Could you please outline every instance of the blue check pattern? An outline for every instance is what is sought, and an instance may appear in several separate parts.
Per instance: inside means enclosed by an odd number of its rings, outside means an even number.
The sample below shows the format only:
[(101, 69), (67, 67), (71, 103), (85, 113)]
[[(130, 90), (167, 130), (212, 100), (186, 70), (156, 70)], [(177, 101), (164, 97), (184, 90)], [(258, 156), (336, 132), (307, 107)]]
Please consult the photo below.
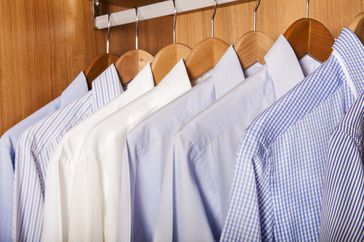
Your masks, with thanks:
[(244, 133), (238, 151), (232, 191), (230, 195), (230, 207), (221, 238), (222, 241), (318, 241), (320, 232), (321, 199), (323, 194), (325, 166), (331, 134), (355, 101), (354, 93), (361, 94), (364, 90), (364, 48), (357, 36), (348, 29), (344, 29), (335, 43), (333, 55), (313, 73), (281, 99), (260, 115)]
[(16, 152), (14, 191), (13, 218), (13, 241), (42, 241), (43, 215), (47, 164), (66, 132), (74, 127), (106, 104), (121, 94), (123, 90), (116, 71), (115, 67), (112, 65), (93, 82), (92, 89), (86, 95), (47, 117), (25, 132), (19, 139)]
[(347, 114), (341, 123), (336, 129), (331, 138), (328, 158), (326, 166), (324, 191), (323, 200), (323, 210), (321, 216), (321, 224), (320, 241), (364, 241), (364, 170), (363, 155), (364, 109), (364, 95), (362, 95)]

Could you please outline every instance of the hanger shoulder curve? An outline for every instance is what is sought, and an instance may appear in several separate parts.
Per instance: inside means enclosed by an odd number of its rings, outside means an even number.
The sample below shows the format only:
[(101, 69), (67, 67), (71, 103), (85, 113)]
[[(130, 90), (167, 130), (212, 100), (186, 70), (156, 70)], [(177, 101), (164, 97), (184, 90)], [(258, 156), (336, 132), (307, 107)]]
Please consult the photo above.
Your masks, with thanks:
[(172, 69), (178, 62), (181, 58), (182, 59), (186, 60), (191, 51), (191, 48), (183, 44), (171, 44), (165, 47), (158, 52), (154, 58), (154, 59), (151, 66), (154, 78), (156, 85), (158, 85), (163, 79)]
[(186, 61), (186, 67), (190, 76), (190, 80), (195, 80), (213, 68), (224, 54), (229, 47), (229, 44), (222, 40), (215, 38), (211, 38), (201, 41), (197, 46), (193, 48)]
[(123, 85), (127, 85), (130, 81), (134, 79), (137, 74), (149, 63), (152, 62), (154, 57), (149, 53), (143, 50), (137, 49), (135, 50), (131, 50), (125, 53), (116, 61), (115, 65), (119, 75), (123, 84)]
[(262, 32), (256, 31), (251, 31), (242, 36), (238, 41), (235, 46), (235, 51), (236, 51), (243, 69), (247, 69), (251, 66), (257, 62), (263, 64), (265, 63), (264, 58), (265, 54), (269, 51), (274, 42), (272, 38), (271, 38), (266, 34)]
[(364, 12), (362, 12), (356, 16), (353, 20), (348, 27), (348, 28), (356, 34), (363, 44), (364, 42)]
[(302, 18), (293, 23), (286, 31), (284, 34), (285, 37), (291, 45), (299, 59), (308, 54), (314, 58), (322, 62), (326, 61), (330, 56), (332, 51), (332, 47), (334, 43), (334, 38), (330, 32), (323, 24), (316, 20), (308, 18)]
[(86, 69), (85, 73), (87, 80), (89, 88), (91, 88), (92, 84), (93, 79), (94, 80), (104, 71), (112, 64), (116, 62), (118, 60), (119, 56), (112, 54), (110, 54), (104, 53), (93, 61), (93, 63)]

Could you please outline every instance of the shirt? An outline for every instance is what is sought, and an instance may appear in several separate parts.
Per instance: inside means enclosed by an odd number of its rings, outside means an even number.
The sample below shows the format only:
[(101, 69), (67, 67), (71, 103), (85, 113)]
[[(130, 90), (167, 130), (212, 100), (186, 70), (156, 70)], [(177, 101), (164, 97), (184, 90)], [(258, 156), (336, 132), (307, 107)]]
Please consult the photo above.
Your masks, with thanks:
[(108, 69), (99, 76), (92, 84), (92, 89), (84, 96), (52, 114), (25, 132), (19, 139), (16, 154), (16, 160), (14, 188), (13, 221), (13, 238), (17, 241), (41, 241), (43, 222), (44, 190), (46, 175), (46, 168), (49, 160), (57, 146), (66, 132), (89, 116), (94, 112), (119, 95), (123, 92), (115, 67), (112, 64)]
[(159, 204), (160, 192), (164, 170), (165, 163), (168, 158), (168, 151), (174, 134), (179, 128), (184, 123), (223, 95), (238, 84), (245, 79), (238, 57), (233, 48), (231, 46), (212, 70), (208, 78), (181, 96), (142, 121), (127, 134), (128, 160), (132, 171), (131, 180), (132, 194), (131, 198), (132, 210), (132, 241), (152, 241), (156, 223)]
[[(98, 241), (130, 241), (130, 183), (128, 163), (123, 160), (126, 153), (126, 133), (145, 117), (168, 103), (192, 87), (182, 59), (159, 84), (150, 91), (107, 118), (99, 122), (91, 131), (82, 147), (80, 157), (67, 165), (66, 169), (73, 170), (75, 179), (72, 185), (70, 211), (69, 232), (68, 241), (87, 241), (91, 240)], [(52, 241), (58, 240), (60, 238), (48, 238)]]
[(11, 241), (12, 221), (12, 211), (13, 189), (15, 154), (16, 144), (18, 139), (25, 131), (44, 118), (58, 109), (63, 107), (78, 98), (87, 93), (87, 84), (86, 77), (82, 71), (69, 85), (62, 93), (60, 97), (57, 98), (19, 123), (9, 130), (1, 137), (0, 142), (0, 195), (0, 241)]
[[(73, 170), (62, 170), (63, 167), (74, 159), (77, 159), (81, 151), (81, 147), (85, 141), (86, 136), (90, 133), (90, 131), (97, 123), (125, 106), (154, 87), (154, 82), (150, 64), (148, 64), (143, 69), (129, 84), (127, 89), (124, 93), (92, 115), (67, 133), (58, 147), (58, 148), (49, 162), (47, 171), (46, 188), (44, 211), (44, 221), (43, 238), (56, 238), (68, 233), (68, 223), (67, 210), (61, 211), (68, 206), (63, 203), (68, 200), (67, 204), (69, 204), (69, 194), (62, 192), (70, 190), (61, 186), (54, 186), (58, 181), (63, 179), (68, 181), (64, 185), (73, 184)], [(66, 240), (61, 237), (61, 240)]]
[(364, 91), (364, 48), (357, 36), (348, 29), (344, 29), (333, 46), (334, 50), (329, 59), (288, 94), (268, 109), (245, 131), (241, 141), (236, 165), (228, 215), (223, 230), (222, 241), (233, 241), (242, 240), (255, 241), (259, 240), (268, 241), (319, 241), (321, 205), (326, 155), (328, 151), (330, 136), (347, 111), (353, 104), (356, 96)]
[[(231, 189), (236, 149), (238, 145), (241, 131), (246, 128), (257, 116), (291, 88), (304, 79), (304, 76), (294, 52), (286, 39), (281, 35), (265, 56), (266, 66), (248, 78), (227, 94), (187, 123), (180, 129), (173, 142), (173, 182), (169, 181), (173, 186), (171, 197), (173, 197), (173, 220), (168, 228), (167, 223), (160, 227), (160, 230), (173, 230), (173, 237), (164, 239), (168, 241), (215, 241), (219, 240), (229, 204), (229, 193)], [(168, 213), (162, 211), (163, 216)]]
[(328, 158), (325, 167), (325, 173), (321, 220), (320, 241), (364, 241), (364, 162), (363, 150), (364, 146), (363, 140), (364, 128), (364, 95), (362, 95), (348, 112), (332, 134), (329, 146)]
[(322, 63), (314, 59), (314, 58), (309, 55), (306, 55), (299, 60), (299, 61), (305, 77), (306, 77), (316, 70)]

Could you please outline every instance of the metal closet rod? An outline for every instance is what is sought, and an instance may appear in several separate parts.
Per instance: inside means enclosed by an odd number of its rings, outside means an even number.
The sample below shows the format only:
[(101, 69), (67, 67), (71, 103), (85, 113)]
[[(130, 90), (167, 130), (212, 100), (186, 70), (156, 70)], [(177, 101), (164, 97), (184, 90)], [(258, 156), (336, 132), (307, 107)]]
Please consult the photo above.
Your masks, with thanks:
[[(138, 8), (138, 16), (140, 21), (161, 17), (171, 15), (175, 13), (174, 5), (172, 0), (168, 0), (157, 3), (144, 6)], [(196, 10), (215, 6), (215, 0), (175, 0), (176, 8), (178, 13), (183, 13)], [(137, 17), (136, 14), (136, 9), (130, 9), (121, 11), (110, 14), (111, 23), (111, 27), (123, 25), (136, 22)], [(108, 14), (94, 17), (96, 29), (108, 29)], [(218, 0), (218, 5), (235, 2), (242, 1), (240, 0)], [(97, 0), (92, 1), (93, 8), (93, 12), (95, 12), (94, 8)], [(246, 0), (242, 2), (250, 2), (256, 0)]]

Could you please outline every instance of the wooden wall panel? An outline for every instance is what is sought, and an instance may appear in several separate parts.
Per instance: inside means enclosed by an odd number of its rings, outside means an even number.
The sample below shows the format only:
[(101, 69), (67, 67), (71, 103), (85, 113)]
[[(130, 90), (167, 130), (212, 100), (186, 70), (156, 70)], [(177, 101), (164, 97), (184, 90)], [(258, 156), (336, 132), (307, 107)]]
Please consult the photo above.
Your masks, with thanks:
[[(87, 67), (95, 57), (105, 51), (105, 31), (94, 30), (92, 26), (89, 0), (35, 0), (31, 1), (17, 0), (0, 2), (0, 134), (60, 94), (67, 85), (82, 69)], [(297, 19), (305, 16), (305, 0), (262, 0), (257, 17), (257, 28), (275, 38)], [(253, 29), (253, 10), (256, 3), (243, 1), (218, 8), (215, 21), (215, 35), (231, 44), (235, 43), (242, 34)], [(311, 0), (310, 16), (324, 23), (336, 38), (342, 27), (347, 26), (351, 19), (364, 9), (364, 0)], [(177, 41), (192, 47), (205, 38), (211, 36), (211, 8), (180, 15), (177, 20)], [(163, 47), (172, 42), (172, 16), (161, 18), (140, 23), (139, 42), (139, 47), (155, 54)], [(119, 55), (135, 47), (135, 23), (114, 28), (111, 32), (111, 52)], [(111, 7), (113, 11), (120, 7)]]
[(0, 88), (1, 108), (0, 133), (1, 133), (57, 96), (61, 94), (62, 91), (84, 66), (91, 62), (94, 57), (104, 49), (99, 38), (103, 38), (103, 34), (92, 30), (91, 23), (90, 3), (86, 1), (62, 0), (58, 1), (36, 0), (28, 1), (18, 0), (0, 1)]

